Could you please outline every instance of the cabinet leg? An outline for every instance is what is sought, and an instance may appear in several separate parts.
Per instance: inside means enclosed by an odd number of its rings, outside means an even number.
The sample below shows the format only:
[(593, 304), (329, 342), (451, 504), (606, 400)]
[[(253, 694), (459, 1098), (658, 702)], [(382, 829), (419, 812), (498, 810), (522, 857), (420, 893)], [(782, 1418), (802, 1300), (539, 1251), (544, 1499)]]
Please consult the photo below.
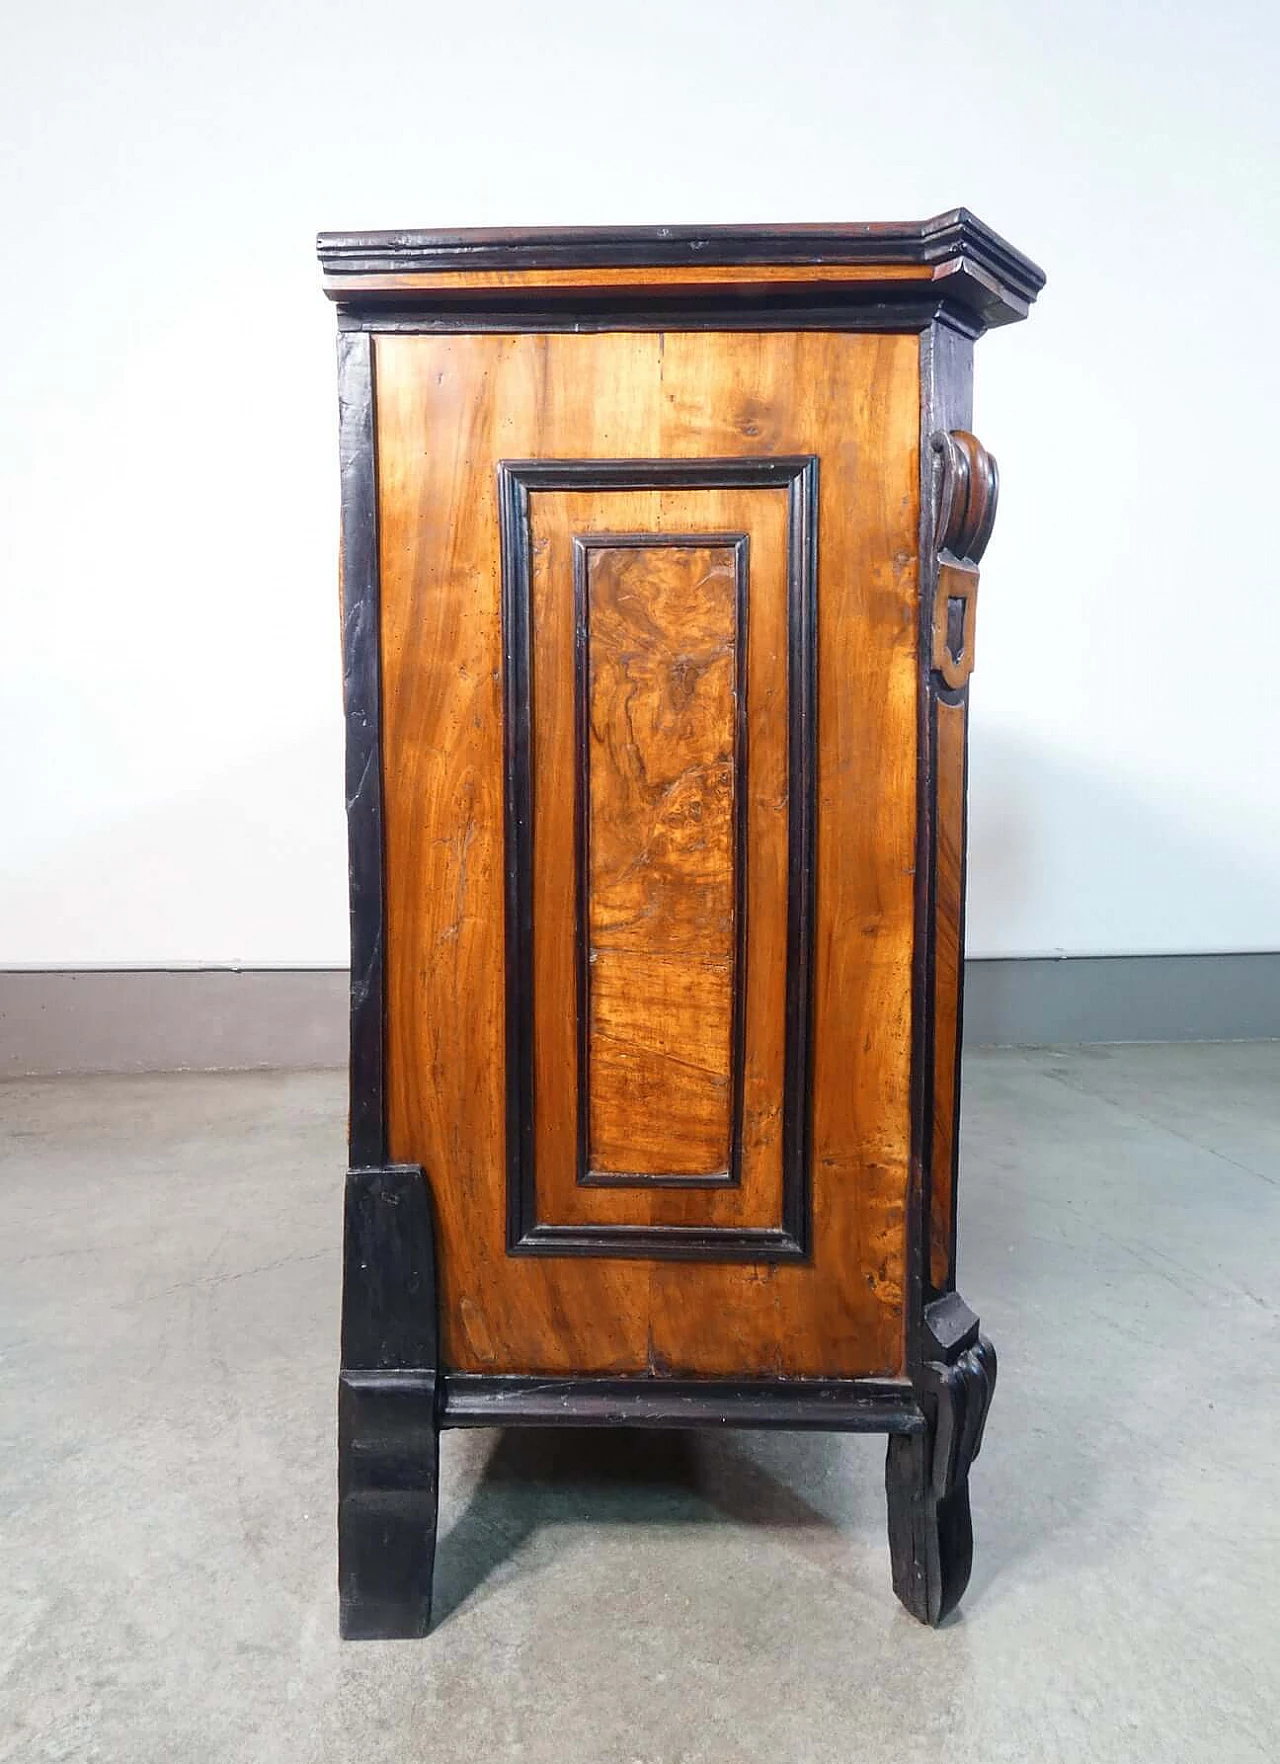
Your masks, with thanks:
[(438, 1437), (433, 1376), (395, 1371), (342, 1373), (339, 1392), (339, 1562), (340, 1634), (347, 1639), (393, 1639), (425, 1636), (429, 1627), (438, 1511)]
[(340, 1633), (351, 1640), (422, 1637), (429, 1627), (438, 1509), (438, 1442), (434, 1247), (429, 1195), (422, 1170), (416, 1166), (387, 1166), (349, 1170), (346, 1191), (341, 1375), (339, 1382), (339, 1583)]
[(968, 1481), (969, 1468), (979, 1450), (997, 1371), (994, 1348), (980, 1335), (951, 1364), (927, 1361), (917, 1386), (928, 1426), (922, 1433), (890, 1437), (886, 1467), (889, 1535), (894, 1591), (907, 1610), (924, 1624), (937, 1625), (958, 1605), (970, 1577), (973, 1547)]

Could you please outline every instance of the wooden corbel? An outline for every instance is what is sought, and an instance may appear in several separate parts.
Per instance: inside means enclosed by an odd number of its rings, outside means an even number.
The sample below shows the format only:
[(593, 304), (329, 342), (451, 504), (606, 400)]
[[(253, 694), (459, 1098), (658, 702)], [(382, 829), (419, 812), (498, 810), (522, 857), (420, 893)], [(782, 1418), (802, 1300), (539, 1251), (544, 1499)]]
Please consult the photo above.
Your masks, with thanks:
[(996, 461), (969, 431), (957, 430), (934, 435), (932, 444), (937, 464), (937, 526), (939, 559), (932, 632), (932, 667), (948, 688), (961, 691), (966, 685), (973, 668), (979, 563), (991, 535), (997, 507), (998, 475)]

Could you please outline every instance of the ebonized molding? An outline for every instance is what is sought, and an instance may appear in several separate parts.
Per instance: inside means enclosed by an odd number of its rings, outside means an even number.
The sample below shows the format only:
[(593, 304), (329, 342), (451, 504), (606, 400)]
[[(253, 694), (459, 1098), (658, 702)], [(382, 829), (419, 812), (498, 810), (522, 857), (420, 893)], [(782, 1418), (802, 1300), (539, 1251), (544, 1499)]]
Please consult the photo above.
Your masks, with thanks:
[[(792, 226), (678, 226), (672, 227), (425, 230), (321, 233), (316, 244), (333, 299), (363, 304), (370, 297), (342, 287), (342, 277), (421, 272), (603, 268), (631, 271), (680, 265), (919, 266), (933, 269), (936, 281), (920, 284), (923, 290), (942, 288), (953, 305), (966, 310), (981, 328), (1023, 318), (1045, 282), (1042, 270), (968, 211), (960, 207), (921, 222)], [(758, 291), (748, 303), (772, 303)]]
[[(921, 338), (920, 650), (914, 997), (912, 1064), (912, 1179), (908, 1211), (907, 1363), (926, 1427), (916, 1436), (890, 1438), (885, 1469), (894, 1591), (909, 1612), (924, 1624), (937, 1625), (957, 1606), (969, 1579), (973, 1545), (967, 1475), (979, 1448), (996, 1377), (996, 1352), (979, 1331), (978, 1319), (954, 1289), (955, 1195), (954, 1172), (949, 1237), (950, 1287), (938, 1294), (930, 1286), (929, 1247), (931, 1213), (936, 990), (937, 710), (940, 701), (960, 707), (967, 720), (967, 682), (972, 663), (972, 606), (959, 653), (947, 651), (950, 664), (967, 663), (959, 689), (951, 686), (937, 665), (939, 629), (944, 643), (953, 635), (948, 574), (972, 574), (992, 531), (998, 486), (995, 464), (971, 435), (972, 345), (948, 326), (936, 325)], [(958, 1110), (963, 996), (956, 999), (954, 1096)]]
[(540, 1223), (528, 1224), (517, 1241), (508, 1243), (508, 1253), (592, 1257), (614, 1255), (682, 1261), (803, 1261), (807, 1256), (808, 1219), (798, 1217), (792, 1191), (784, 1186), (784, 1217), (788, 1222), (780, 1227), (601, 1225)]
[(956, 287), (941, 295), (938, 283), (924, 282), (914, 296), (891, 298), (871, 283), (835, 295), (823, 284), (796, 294), (768, 288), (655, 299), (640, 292), (631, 296), (606, 289), (558, 293), (539, 290), (517, 303), (508, 291), (498, 295), (434, 293), (412, 297), (402, 291), (339, 298), (338, 329), (417, 333), (585, 333), (614, 331), (829, 331), (915, 334), (941, 323), (974, 340), (988, 328), (982, 310), (955, 298)]
[[(812, 951), (815, 873), (817, 460), (812, 456), (750, 456), (719, 459), (501, 461), (498, 470), (502, 571), (506, 865), (506, 1048), (507, 1062), (508, 1254), (610, 1255), (697, 1260), (787, 1260), (807, 1257), (810, 1238), (809, 1132), (811, 1097)], [(779, 1228), (569, 1225), (538, 1221), (533, 1135), (533, 813), (531, 771), (530, 495), (543, 490), (771, 488), (788, 491), (788, 867), (787, 964), (783, 1115), (783, 1206)]]
[(916, 822), (910, 1097), (911, 1147), (907, 1205), (906, 1326), (908, 1367), (915, 1373), (926, 1359), (925, 1308), (931, 1296), (929, 1279), (934, 1093), (936, 948), (935, 928), (936, 754), (935, 700), (938, 682), (932, 667), (933, 625), (941, 546), (939, 460), (932, 438), (953, 428), (965, 429), (972, 419), (973, 342), (940, 323), (926, 330), (920, 338), (919, 538), (917, 740)]
[(960, 206), (920, 222), (570, 227), (515, 229), (418, 229), (319, 233), (316, 246), (322, 266), (330, 273), (396, 270), (503, 269), (655, 266), (689, 264), (939, 264), (965, 254), (993, 275), (1018, 284), (1032, 300), (1044, 285), (1044, 274), (1035, 264), (968, 210)]
[[(741, 1178), (745, 1058), (747, 934), (746, 862), (748, 787), (748, 734), (747, 659), (749, 538), (743, 533), (640, 533), (577, 534), (573, 541), (576, 652), (575, 657), (575, 722), (577, 757), (575, 836), (577, 850), (578, 1100), (578, 1181), (582, 1186), (706, 1188), (739, 1185)], [(735, 945), (731, 1037), (731, 1123), (728, 1168), (711, 1175), (647, 1174), (592, 1169), (589, 1157), (591, 971), (587, 888), (590, 827), (590, 754), (589, 735), (590, 651), (589, 560), (592, 549), (732, 549), (735, 561), (735, 624), (734, 843), (733, 856)]]
[(342, 486), (341, 582), (342, 588), (351, 961), (349, 1158), (354, 1166), (378, 1166), (386, 1157), (384, 1093), (384, 958), (383, 825), (381, 768), (378, 531), (374, 387), (371, 338), (358, 334), (340, 334), (338, 348), (340, 470)]
[(438, 1499), (437, 1352), (434, 1246), (429, 1198), (424, 1173), (415, 1165), (349, 1170), (346, 1185), (342, 1319), (342, 1368), (339, 1379), (339, 1507), (338, 1511), (340, 1630), (352, 1640), (424, 1635), (429, 1627)]
[(968, 1479), (969, 1469), (979, 1451), (997, 1372), (996, 1354), (989, 1341), (975, 1332), (972, 1341), (949, 1362), (927, 1362), (916, 1383), (926, 1422), (926, 1430), (911, 1436), (890, 1436), (886, 1464), (890, 1546), (894, 1591), (910, 1613), (923, 1623), (937, 1625), (960, 1603), (971, 1573), (973, 1545)]
[(891, 1381), (805, 1380), (739, 1380), (624, 1378), (547, 1379), (450, 1373), (441, 1380), (440, 1426), (448, 1428), (516, 1424), (571, 1427), (621, 1425), (668, 1428), (714, 1426), (866, 1432), (921, 1433), (926, 1425), (911, 1385)]

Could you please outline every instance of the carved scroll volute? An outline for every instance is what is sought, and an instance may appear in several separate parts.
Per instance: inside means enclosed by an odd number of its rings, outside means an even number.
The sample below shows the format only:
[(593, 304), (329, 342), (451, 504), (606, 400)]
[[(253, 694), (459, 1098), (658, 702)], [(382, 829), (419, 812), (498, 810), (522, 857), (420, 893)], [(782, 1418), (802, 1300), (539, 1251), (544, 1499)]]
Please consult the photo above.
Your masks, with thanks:
[(998, 494), (997, 462), (968, 431), (957, 430), (934, 435), (932, 444), (936, 467), (938, 575), (933, 614), (932, 667), (948, 687), (958, 690), (966, 686), (974, 664), (974, 641), (979, 565), (994, 526)]

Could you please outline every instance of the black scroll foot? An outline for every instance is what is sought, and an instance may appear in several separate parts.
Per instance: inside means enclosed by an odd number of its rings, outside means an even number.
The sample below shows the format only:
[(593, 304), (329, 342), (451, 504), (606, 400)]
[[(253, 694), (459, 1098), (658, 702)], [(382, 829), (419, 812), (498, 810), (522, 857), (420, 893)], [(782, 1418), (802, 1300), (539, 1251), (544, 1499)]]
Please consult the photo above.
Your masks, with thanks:
[(979, 1450), (997, 1371), (995, 1351), (987, 1339), (977, 1334), (975, 1318), (970, 1342), (948, 1363), (928, 1360), (916, 1385), (928, 1425), (923, 1433), (890, 1437), (886, 1467), (888, 1521), (894, 1591), (907, 1610), (921, 1622), (935, 1626), (956, 1608), (967, 1586), (972, 1565), (973, 1545), (968, 1482), (969, 1467)]
[(422, 1637), (429, 1628), (438, 1507), (438, 1441), (434, 1259), (429, 1200), (422, 1169), (411, 1165), (349, 1171), (347, 1180), (344, 1259), (342, 1366), (339, 1385), (339, 1594), (341, 1635), (348, 1639), (390, 1639)]

